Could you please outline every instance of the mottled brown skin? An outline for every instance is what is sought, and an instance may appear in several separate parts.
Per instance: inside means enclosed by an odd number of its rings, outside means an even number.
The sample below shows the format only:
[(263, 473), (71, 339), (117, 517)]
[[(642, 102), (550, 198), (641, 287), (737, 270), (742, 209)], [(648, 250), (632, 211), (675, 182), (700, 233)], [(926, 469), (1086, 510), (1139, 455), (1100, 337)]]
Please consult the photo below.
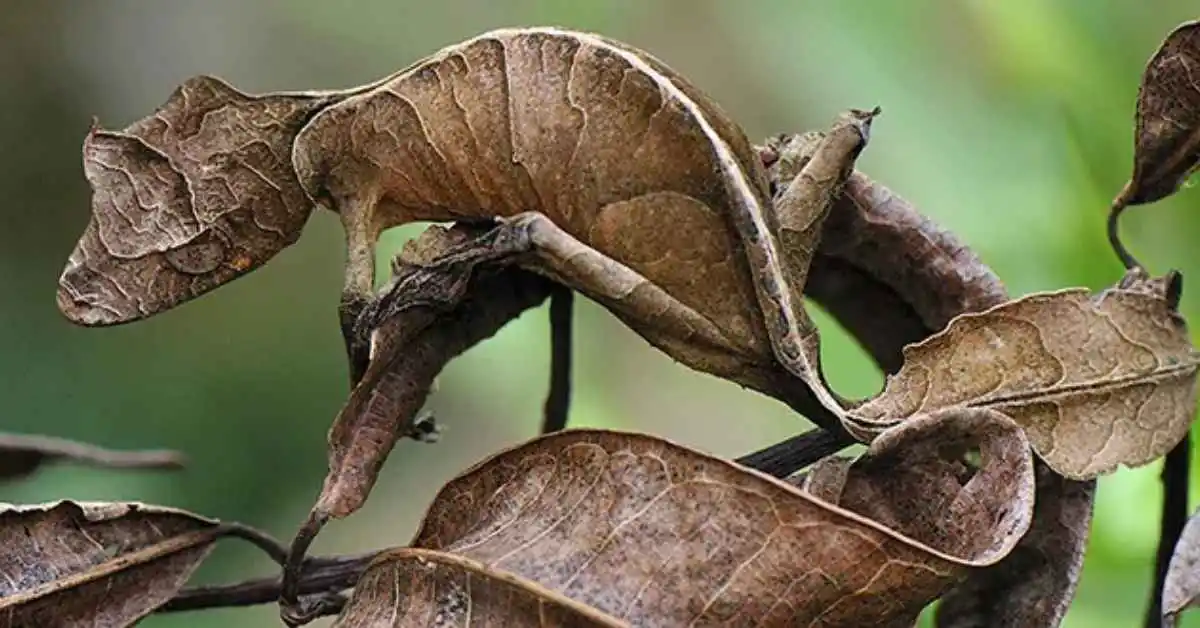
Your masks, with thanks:
[(118, 132), (92, 128), (83, 145), (84, 173), (93, 190), (92, 215), (61, 276), (57, 298), (60, 310), (74, 323), (91, 326), (112, 325), (134, 321), (165, 311), (253, 270), (297, 240), (314, 204), (296, 181), (289, 155), (296, 135), (313, 113), (334, 100), (331, 95), (309, 94), (246, 95), (211, 77), (199, 77), (188, 80), (153, 114)]
[[(780, 255), (778, 237), (792, 226), (776, 217), (764, 167), (739, 127), (699, 91), (647, 54), (593, 35), (548, 29), (496, 31), (451, 47), (391, 77), (351, 91), (247, 96), (210, 77), (190, 80), (156, 113), (121, 132), (92, 131), (85, 146), (85, 170), (94, 189), (93, 216), (61, 278), (58, 305), (73, 322), (104, 326), (144, 318), (194, 298), (257, 267), (297, 239), (309, 211), (317, 203), (339, 213), (347, 234), (348, 254), (342, 301), (342, 322), (350, 347), (352, 322), (373, 291), (375, 240), (388, 227), (421, 220), (479, 221), (519, 217), (533, 235), (540, 270), (601, 301), (646, 338), (689, 366), (763, 390), (779, 364), (809, 385), (817, 384), (811, 329), (800, 298), (815, 242), (805, 242), (806, 255)], [(794, 230), (817, 235), (829, 203), (862, 146), (872, 112), (855, 112), (838, 121), (785, 198), (798, 198), (799, 210), (778, 213), (802, 221)], [(595, 267), (580, 270), (568, 256), (582, 246), (602, 255)], [(825, 392), (820, 405), (833, 410), (839, 403)]]

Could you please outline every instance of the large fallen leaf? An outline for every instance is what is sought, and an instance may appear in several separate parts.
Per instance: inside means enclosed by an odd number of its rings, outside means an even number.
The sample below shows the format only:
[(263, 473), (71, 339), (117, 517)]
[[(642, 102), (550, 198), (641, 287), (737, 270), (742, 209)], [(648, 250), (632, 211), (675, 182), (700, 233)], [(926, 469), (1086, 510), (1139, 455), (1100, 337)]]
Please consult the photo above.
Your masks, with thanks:
[(0, 434), (0, 480), (11, 480), (28, 476), (45, 464), (62, 460), (105, 468), (146, 469), (179, 469), (183, 464), (183, 455), (172, 451), (120, 451), (107, 449), (84, 443), (46, 436), (9, 434)]
[(0, 507), (0, 588), (0, 618), (4, 626), (36, 626), (42, 628), (86, 626), (118, 627), (131, 625), (170, 599), (184, 584), (226, 529), (220, 523), (182, 511), (133, 503), (93, 503), (64, 501), (51, 504)]
[[(343, 614), (340, 626), (428, 625), (406, 614), (410, 608), (428, 608), (429, 590), (446, 591), (433, 606), (448, 617), (464, 605), (473, 606), (475, 589), (464, 587), (461, 569), (456, 587), (437, 580), (444, 567), (418, 569), (412, 562), (443, 554), (438, 563), (469, 563), (472, 571), (511, 581), (546, 605), (561, 605), (564, 598), (634, 625), (683, 626), (697, 624), (788, 626), (818, 622), (823, 626), (901, 625), (972, 569), (995, 563), (1009, 552), (1030, 524), (1033, 490), (1032, 457), (1022, 431), (1006, 417), (986, 410), (963, 410), (923, 417), (882, 434), (863, 458), (852, 465), (841, 490), (823, 500), (778, 480), (652, 436), (596, 430), (572, 430), (542, 437), (492, 457), (446, 485), (436, 497), (410, 547), (377, 561), (367, 572)], [(983, 465), (973, 473), (954, 458), (971, 447), (979, 447)], [(508, 625), (523, 625), (514, 616)]]
[(1166, 626), (1174, 626), (1180, 614), (1189, 608), (1200, 606), (1200, 511), (1191, 515), (1175, 547), (1170, 561), (1162, 595), (1162, 605), (1163, 621)]
[(847, 427), (863, 438), (913, 416), (944, 408), (989, 407), (1009, 415), (1026, 429), (1033, 447), (1052, 469), (1069, 478), (1090, 479), (1121, 466), (1137, 467), (1157, 459), (1183, 438), (1190, 426), (1195, 406), (1195, 384), (1200, 355), (1190, 342), (1184, 320), (1174, 309), (1173, 281), (1147, 279), (1135, 270), (1118, 285), (1092, 297), (1082, 288), (1026, 296), (981, 313), (958, 316), (944, 331), (905, 351), (905, 366), (888, 380), (884, 392), (857, 408)]

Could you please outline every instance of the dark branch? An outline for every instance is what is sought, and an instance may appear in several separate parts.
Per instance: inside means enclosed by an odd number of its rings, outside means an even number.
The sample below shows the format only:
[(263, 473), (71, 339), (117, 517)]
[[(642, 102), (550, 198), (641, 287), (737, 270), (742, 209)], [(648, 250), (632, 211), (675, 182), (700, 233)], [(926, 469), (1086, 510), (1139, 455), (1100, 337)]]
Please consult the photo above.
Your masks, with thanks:
[(1114, 201), (1107, 219), (1106, 229), (1109, 242), (1114, 252), (1127, 270), (1142, 266), (1128, 250), (1120, 238), (1119, 231), (1119, 218), (1128, 205), (1124, 199), (1125, 193), (1123, 192), (1121, 197)]
[[(240, 607), (278, 602), (282, 588), (281, 577), (270, 578), (260, 578), (229, 585), (205, 586), (184, 589), (165, 605), (159, 608), (156, 612), (176, 612), (218, 608)], [(306, 562), (297, 581), (299, 595), (322, 597), (324, 602), (320, 604), (323, 616), (340, 612), (340, 592), (351, 588), (377, 554), (313, 558)]]
[(1155, 562), (1155, 578), (1150, 601), (1144, 623), (1145, 628), (1157, 628), (1162, 625), (1162, 594), (1170, 561), (1176, 545), (1188, 518), (1189, 471), (1190, 464), (1191, 447), (1189, 433), (1167, 454), (1161, 473), (1163, 492), (1162, 513), (1160, 523), (1160, 537)]
[(551, 290), (550, 303), (551, 353), (549, 390), (544, 409), (542, 433), (546, 434), (559, 431), (565, 428), (568, 419), (571, 389), (573, 309), (573, 293), (570, 288), (555, 284)]
[(224, 535), (242, 539), (256, 546), (269, 556), (276, 564), (283, 565), (287, 559), (288, 549), (279, 541), (267, 533), (247, 525), (236, 523), (224, 523)]
[(825, 457), (833, 454), (855, 443), (847, 435), (834, 433), (818, 428), (738, 458), (735, 462), (779, 478), (785, 478)]

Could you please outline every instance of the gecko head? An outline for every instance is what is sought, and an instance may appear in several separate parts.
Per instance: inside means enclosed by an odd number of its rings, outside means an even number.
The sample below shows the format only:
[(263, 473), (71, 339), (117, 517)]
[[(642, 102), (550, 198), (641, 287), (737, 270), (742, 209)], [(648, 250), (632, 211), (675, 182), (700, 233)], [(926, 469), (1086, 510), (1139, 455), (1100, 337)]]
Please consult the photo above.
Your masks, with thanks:
[(326, 93), (249, 96), (212, 77), (197, 77), (182, 84), (157, 111), (121, 131), (104, 131), (93, 125), (83, 144), (83, 169), (92, 191), (90, 219), (68, 260), (59, 282), (57, 306), (74, 323), (90, 326), (113, 325), (149, 317), (187, 301), (256, 269), (298, 238), (314, 204), (299, 183), (291, 164), (291, 148), (304, 123), (333, 97)]

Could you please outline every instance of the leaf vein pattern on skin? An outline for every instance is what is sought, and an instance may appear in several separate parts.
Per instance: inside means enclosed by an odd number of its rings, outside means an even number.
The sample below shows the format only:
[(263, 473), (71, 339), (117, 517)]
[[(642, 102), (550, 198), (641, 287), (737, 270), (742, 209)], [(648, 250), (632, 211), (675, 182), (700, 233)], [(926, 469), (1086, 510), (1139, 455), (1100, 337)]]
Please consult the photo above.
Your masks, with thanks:
[[(209, 127), (209, 119), (216, 114), (223, 112), (231, 106), (229, 103), (222, 103), (216, 107), (204, 111), (195, 127), (195, 132), (189, 134), (184, 132), (184, 128), (179, 130), (178, 137), (181, 143), (185, 142), (195, 137), (202, 135), (207, 135), (205, 127)], [(187, 92), (184, 90), (184, 104), (183, 108), (185, 111), (191, 109), (187, 102)]]
[[(137, 199), (138, 208), (144, 213), (148, 213), (150, 209), (145, 206), (137, 192), (137, 188), (134, 184), (134, 177), (125, 169), (105, 162), (99, 159), (93, 159), (94, 163), (110, 171), (117, 173), (125, 178), (133, 192), (134, 199)], [(113, 208), (111, 214), (121, 217), (128, 225), (130, 230), (140, 234), (146, 232), (138, 230), (135, 226), (135, 221), (124, 210), (114, 203), (109, 206)], [(110, 251), (112, 247), (107, 247)]]
[[(565, 85), (564, 98), (569, 107), (580, 116), (580, 124), (576, 131), (571, 154), (567, 162), (566, 172), (575, 172), (577, 167), (578, 159), (583, 140), (589, 130), (589, 118), (587, 110), (577, 104), (572, 94), (572, 88), (575, 84), (576, 72), (580, 57), (586, 48), (584, 45), (576, 46), (571, 58), (567, 63), (568, 71)], [(569, 202), (558, 208), (559, 213), (570, 220), (574, 215), (577, 208), (568, 206)]]
[[(453, 105), (460, 122), (468, 131), (467, 136), (472, 145), (471, 154), (479, 155), (480, 151), (473, 132), (468, 121), (467, 110), (459, 100), (456, 85), (452, 75), (448, 78), (441, 75), (451, 59), (457, 59), (465, 69), (464, 76), (470, 76), (470, 68), (460, 49), (453, 54), (448, 56), (444, 62), (435, 66), (435, 71), (440, 87), (449, 94), (449, 98)], [(453, 171), (473, 198), (476, 207), (484, 208), (488, 202), (482, 196), (478, 181), (475, 176), (475, 170), (489, 171), (487, 168), (474, 169), (464, 172), (457, 163), (447, 160), (439, 149), (438, 153), (442, 160), (447, 172)], [(455, 208), (460, 211), (467, 208)]]
[[(639, 154), (643, 152), (646, 146), (648, 138), (657, 118), (669, 112), (670, 94), (659, 86), (658, 93), (660, 102), (655, 112), (646, 118), (646, 124), (636, 141), (629, 144), (634, 147), (631, 151), (631, 159), (636, 163), (639, 158)], [(622, 82), (622, 90), (629, 79), (628, 77), (630, 73), (637, 74), (633, 69), (628, 69), (624, 71)]]
[(511, 163), (519, 167), (524, 174), (526, 179), (533, 194), (537, 199), (538, 208), (522, 208), (528, 211), (540, 210), (549, 206), (541, 188), (538, 183), (540, 179), (531, 172), (528, 165), (518, 154), (518, 148), (521, 144), (516, 127), (517, 113), (513, 96), (512, 77), (514, 73), (509, 70), (511, 66), (509, 56), (511, 52), (506, 42), (501, 41), (504, 64), (504, 78), (503, 82), (508, 111), (509, 141)]
[(467, 570), (465, 577), (465, 605), (466, 607), (464, 628), (470, 628), (473, 620), (473, 595), (472, 588), (475, 574)]
[[(796, 312), (791, 301), (792, 296), (782, 273), (782, 267), (770, 232), (767, 227), (758, 198), (744, 171), (733, 156), (728, 146), (711, 125), (698, 105), (693, 101), (668, 78), (657, 72), (638, 56), (591, 37), (577, 34), (575, 36), (595, 46), (606, 49), (649, 77), (663, 89), (668, 90), (690, 115), (708, 139), (727, 182), (732, 181), (738, 192), (738, 197), (752, 204), (748, 209), (758, 240), (762, 243), (761, 250), (767, 258), (768, 279), (778, 300), (779, 316), (785, 321), (787, 328), (785, 335), (793, 339), (797, 346), (801, 344)], [(840, 407), (824, 388), (816, 384), (813, 391), (826, 403), (833, 403), (831, 409)], [(556, 29), (531, 29), (557, 35), (563, 33)], [(811, 368), (802, 349), (800, 357), (805, 367)]]
[[(408, 97), (400, 95), (389, 88), (388, 91), (396, 95), (408, 106), (421, 130), (420, 138), (427, 149), (434, 153), (445, 170), (445, 174), (449, 173), (449, 163), (431, 134), (431, 128), (419, 109)], [(424, 159), (415, 161), (422, 166), (423, 173), (436, 185), (445, 185), (445, 178), (437, 176), (423, 163)], [(434, 207), (453, 210), (453, 208), (446, 208), (440, 203), (428, 203)], [(435, 70), (433, 75), (440, 77)]]
[[(397, 150), (402, 150), (402, 143), (400, 139), (392, 125), (380, 126), (377, 119), (373, 118), (371, 122), (373, 132), (389, 136), (392, 140)], [(423, 186), (418, 186), (414, 185), (413, 180), (404, 169), (395, 170), (389, 169), (389, 175), (396, 176), (402, 179), (405, 183), (405, 189), (413, 192), (420, 196), (424, 191)], [(403, 104), (412, 107), (411, 103), (393, 92), (389, 89), (380, 91), (384, 94), (390, 95), (396, 98)], [(426, 204), (433, 205), (433, 203), (426, 198), (422, 198), (421, 201)], [(380, 164), (374, 162), (375, 167), (379, 168)]]
[[(464, 179), (469, 179), (474, 184), (471, 189), (477, 205), (482, 208), (488, 203), (489, 199), (484, 197), (480, 185), (485, 186), (487, 191), (492, 192), (498, 189), (492, 176), (494, 172), (491, 168), (479, 168), (463, 175)], [(458, 87), (458, 83), (453, 80), (449, 82), (450, 88), (450, 96), (461, 118), (461, 122), (467, 132), (472, 149), (472, 154), (477, 155), (481, 154), (478, 136), (476, 130), (472, 125), (469, 112), (460, 99)], [(462, 77), (466, 80), (473, 76), (477, 75), (479, 71), (473, 68), (465, 54), (458, 52), (457, 57), (461, 62), (464, 69)], [(481, 175), (488, 180), (483, 183), (477, 178)], [(503, 195), (500, 201), (503, 205)], [(497, 208), (493, 208), (494, 213)]]

